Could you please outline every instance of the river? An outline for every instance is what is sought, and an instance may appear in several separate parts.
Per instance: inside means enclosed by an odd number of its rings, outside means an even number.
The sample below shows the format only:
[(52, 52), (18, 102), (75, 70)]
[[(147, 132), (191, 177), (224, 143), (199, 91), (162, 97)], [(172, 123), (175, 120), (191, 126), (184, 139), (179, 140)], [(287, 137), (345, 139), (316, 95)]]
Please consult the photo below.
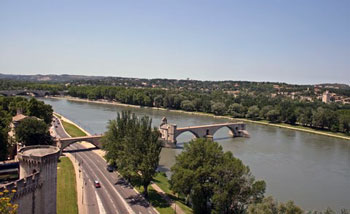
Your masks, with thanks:
[[(214, 140), (220, 144), (225, 151), (231, 151), (234, 155), (242, 160), (244, 164), (248, 165), (256, 178), (265, 180), (267, 184), (266, 195), (271, 195), (280, 201), (294, 200), (296, 204), (307, 210), (322, 210), (328, 207), (338, 210), (342, 208), (350, 209), (350, 141), (276, 127), (247, 123), (247, 129), (250, 134), (250, 138), (229, 138), (227, 127), (220, 129), (214, 136)], [(92, 134), (105, 132), (108, 120), (114, 119), (118, 111), (129, 110), (138, 115), (146, 115), (152, 118), (154, 126), (158, 126), (163, 116), (167, 118), (169, 123), (175, 123), (179, 127), (227, 122), (229, 119), (222, 119), (206, 116), (193, 115), (163, 110), (157, 110), (146, 108), (138, 108), (82, 102), (44, 98), (45, 103), (52, 105), (54, 110), (75, 122)], [(178, 137), (177, 149), (163, 148), (161, 153), (160, 168), (169, 174), (169, 168), (174, 164), (176, 155), (182, 152), (183, 144), (193, 138), (192, 133), (184, 133)]]

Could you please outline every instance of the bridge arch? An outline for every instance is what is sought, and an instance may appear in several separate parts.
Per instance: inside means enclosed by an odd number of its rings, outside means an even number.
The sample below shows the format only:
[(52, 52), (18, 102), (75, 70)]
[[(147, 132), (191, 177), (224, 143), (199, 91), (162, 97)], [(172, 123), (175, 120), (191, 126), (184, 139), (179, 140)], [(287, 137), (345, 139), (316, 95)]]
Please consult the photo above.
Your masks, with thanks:
[(235, 133), (238, 133), (238, 129), (239, 130), (237, 126), (233, 127), (228, 125), (224, 126), (218, 127), (216, 129), (212, 131), (211, 135), (213, 136), (220, 130), (224, 129), (228, 129), (229, 133), (232, 136), (236, 136), (237, 134)]
[(183, 130), (185, 131), (178, 132), (175, 136), (175, 140), (181, 135), (184, 133), (190, 133), (196, 138), (200, 138), (200, 136), (195, 131), (191, 130)]

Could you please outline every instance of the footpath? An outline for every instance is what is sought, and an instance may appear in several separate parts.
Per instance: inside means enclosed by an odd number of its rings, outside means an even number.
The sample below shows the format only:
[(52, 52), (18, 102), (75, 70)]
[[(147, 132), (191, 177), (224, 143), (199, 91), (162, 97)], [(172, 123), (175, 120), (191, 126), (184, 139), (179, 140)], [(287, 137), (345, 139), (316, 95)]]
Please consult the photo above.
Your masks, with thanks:
[[(164, 191), (156, 184), (152, 182), (151, 185), (154, 190), (168, 203), (175, 212), (177, 214), (185, 214), (185, 213), (174, 201), (170, 199)], [(81, 189), (83, 184), (83, 180), (77, 176), (78, 174), (79, 176), (79, 167), (73, 155), (72, 155), (68, 153), (66, 155), (72, 162), (75, 170), (76, 176), (77, 188), (77, 189)], [(82, 199), (83, 195), (80, 191), (77, 191), (78, 204), (79, 214), (85, 214), (87, 213), (86, 208), (82, 203)], [(55, 112), (54, 114), (59, 116), (59, 119), (72, 124), (78, 128), (82, 131), (88, 136), (91, 136), (91, 134), (82, 128), (72, 121), (59, 114)], [(94, 152), (104, 159), (105, 152), (100, 149), (96, 149), (92, 151)], [(87, 148), (95, 148), (95, 146), (90, 143), (86, 142), (81, 142), (80, 144)], [(70, 136), (65, 130), (64, 128), (64, 130), (68, 136)], [(135, 188), (133, 189), (138, 192)]]

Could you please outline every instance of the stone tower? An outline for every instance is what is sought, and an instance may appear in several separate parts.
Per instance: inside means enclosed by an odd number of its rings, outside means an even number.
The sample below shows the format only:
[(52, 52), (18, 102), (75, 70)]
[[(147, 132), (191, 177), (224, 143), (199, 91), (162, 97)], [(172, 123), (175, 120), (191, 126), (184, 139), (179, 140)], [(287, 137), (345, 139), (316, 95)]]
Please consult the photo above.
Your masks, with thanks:
[(59, 157), (60, 149), (56, 147), (52, 146), (44, 145), (39, 145), (35, 146), (29, 146), (19, 149), (18, 156), (20, 168), (20, 180), (23, 179), (26, 181), (34, 175), (35, 175), (35, 179), (39, 184), (35, 185), (35, 189), (32, 194), (28, 196), (30, 200), (19, 200), (19, 208), (18, 213), (23, 214), (21, 213), (41, 214), (39, 213), (52, 214), (56, 214), (56, 205), (57, 183), (57, 162)]

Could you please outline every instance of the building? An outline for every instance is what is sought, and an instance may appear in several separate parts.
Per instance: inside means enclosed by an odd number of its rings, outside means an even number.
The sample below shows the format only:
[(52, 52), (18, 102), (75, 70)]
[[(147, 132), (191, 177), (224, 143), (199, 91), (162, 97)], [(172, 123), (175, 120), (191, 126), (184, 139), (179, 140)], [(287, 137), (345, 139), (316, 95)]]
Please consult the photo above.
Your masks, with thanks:
[(322, 102), (327, 103), (329, 103), (331, 98), (331, 95), (328, 90), (324, 92), (322, 96)]

